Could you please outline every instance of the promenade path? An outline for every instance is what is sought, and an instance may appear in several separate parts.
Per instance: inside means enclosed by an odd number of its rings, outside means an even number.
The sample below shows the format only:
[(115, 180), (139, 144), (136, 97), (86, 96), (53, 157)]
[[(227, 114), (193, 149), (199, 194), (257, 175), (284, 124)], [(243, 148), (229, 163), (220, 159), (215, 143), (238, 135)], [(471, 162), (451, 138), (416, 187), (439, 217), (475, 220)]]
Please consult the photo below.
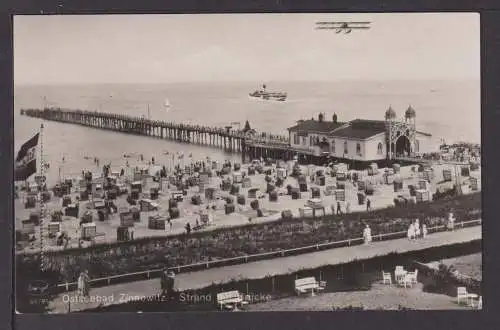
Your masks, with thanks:
[[(355, 259), (359, 260), (368, 259), (393, 253), (403, 253), (421, 250), (434, 247), (450, 245), (478, 240), (482, 238), (481, 225), (449, 232), (441, 232), (432, 234), (423, 239), (415, 241), (410, 241), (406, 238), (372, 243), (368, 245), (362, 245), (332, 249), (299, 255), (223, 267), (188, 273), (181, 273), (176, 276), (176, 289), (180, 291), (184, 290), (201, 288), (209, 286), (215, 283), (225, 283), (235, 279), (257, 279), (269, 276), (290, 273), (306, 268), (312, 269), (327, 265), (333, 265), (351, 262)], [(144, 280), (96, 288), (91, 288), (90, 296), (94, 298), (106, 299), (111, 304), (118, 304), (126, 302), (126, 298), (131, 296), (148, 297), (158, 294), (160, 289), (160, 279)], [(49, 303), (48, 308), (51, 313), (68, 313), (68, 297), (75, 297), (76, 292), (67, 292), (59, 295)], [(71, 301), (71, 311), (85, 310), (97, 307), (101, 304), (106, 305), (101, 302), (75, 302)]]

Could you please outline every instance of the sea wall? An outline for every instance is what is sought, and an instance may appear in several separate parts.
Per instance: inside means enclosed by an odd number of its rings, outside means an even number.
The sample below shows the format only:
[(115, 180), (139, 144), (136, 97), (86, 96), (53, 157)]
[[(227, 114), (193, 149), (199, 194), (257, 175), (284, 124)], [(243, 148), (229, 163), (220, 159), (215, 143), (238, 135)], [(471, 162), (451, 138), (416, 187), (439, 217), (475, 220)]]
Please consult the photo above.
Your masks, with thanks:
[[(63, 251), (45, 253), (49, 277), (45, 279), (52, 283), (60, 283), (66, 281), (75, 281), (81, 270), (88, 269), (91, 278), (95, 278), (167, 267), (175, 267), (188, 264), (201, 263), (214, 260), (282, 250), (323, 243), (357, 238), (361, 237), (365, 224), (369, 224), (373, 235), (402, 231), (406, 231), (410, 222), (417, 218), (429, 227), (445, 224), (447, 212), (453, 210), (458, 223), (481, 218), (481, 193), (477, 193), (429, 203), (421, 203), (402, 208), (390, 208), (366, 212), (350, 213), (340, 217), (331, 215), (320, 218), (297, 218), (286, 220), (282, 219), (271, 223), (249, 224), (237, 227), (221, 228), (206, 232), (192, 233), (189, 237), (185, 235), (143, 238), (132, 241), (98, 245), (83, 249), (70, 249)], [(35, 254), (18, 254), (16, 258), (18, 277), (29, 274), (31, 278), (39, 271), (39, 256)]]

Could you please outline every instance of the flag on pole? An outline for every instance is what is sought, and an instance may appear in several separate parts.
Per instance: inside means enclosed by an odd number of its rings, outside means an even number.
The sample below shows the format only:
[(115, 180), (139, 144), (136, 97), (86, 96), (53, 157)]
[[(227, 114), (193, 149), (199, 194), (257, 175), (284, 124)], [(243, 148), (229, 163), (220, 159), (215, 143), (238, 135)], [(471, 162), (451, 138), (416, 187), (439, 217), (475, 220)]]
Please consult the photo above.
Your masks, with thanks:
[(15, 172), (14, 176), (15, 181), (23, 181), (25, 180), (37, 172), (36, 159), (36, 148), (38, 144), (39, 134), (38, 132), (35, 136), (22, 145), (17, 155), (15, 166)]

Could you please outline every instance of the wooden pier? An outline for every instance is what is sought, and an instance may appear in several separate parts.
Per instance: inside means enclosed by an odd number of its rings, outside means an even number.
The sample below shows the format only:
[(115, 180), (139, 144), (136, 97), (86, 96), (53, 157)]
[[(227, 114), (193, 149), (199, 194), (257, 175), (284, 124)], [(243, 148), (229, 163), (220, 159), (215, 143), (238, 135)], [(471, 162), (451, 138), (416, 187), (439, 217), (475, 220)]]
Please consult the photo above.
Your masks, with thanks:
[(80, 125), (99, 129), (159, 138), (184, 143), (188, 143), (213, 147), (222, 149), (228, 152), (241, 153), (243, 161), (256, 158), (266, 158), (290, 160), (295, 156), (304, 159), (312, 159), (314, 154), (310, 149), (291, 148), (288, 137), (282, 136), (272, 136), (268, 134), (256, 133), (252, 134), (239, 130), (235, 130), (228, 127), (224, 128), (207, 126), (175, 123), (123, 115), (93, 111), (89, 111), (55, 108), (31, 109), (21, 109), (21, 115), (47, 120)]

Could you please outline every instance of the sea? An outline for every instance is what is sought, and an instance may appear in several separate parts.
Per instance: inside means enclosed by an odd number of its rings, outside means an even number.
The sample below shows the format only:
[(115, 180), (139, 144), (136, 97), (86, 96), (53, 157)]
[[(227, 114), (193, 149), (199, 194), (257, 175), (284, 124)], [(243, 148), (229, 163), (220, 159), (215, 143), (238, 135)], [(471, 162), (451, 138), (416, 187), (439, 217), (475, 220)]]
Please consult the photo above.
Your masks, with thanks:
[[(243, 127), (247, 119), (256, 131), (287, 135), (287, 129), (301, 119), (317, 118), (319, 113), (324, 113), (327, 120), (336, 113), (339, 121), (348, 121), (356, 118), (382, 120), (386, 110), (390, 105), (401, 119), (410, 104), (416, 111), (417, 130), (430, 133), (437, 142), (443, 139), (448, 143), (462, 141), (480, 143), (480, 81), (466, 81), (345, 81), (323, 82), (266, 82), (269, 91), (286, 91), (289, 98), (284, 102), (262, 100), (250, 98), (249, 93), (260, 87), (260, 82), (190, 82), (159, 84), (34, 85), (14, 86), (14, 141), (16, 153), (21, 145), (40, 130), (41, 120), (20, 115), (20, 109), (48, 106), (122, 114), (181, 123), (189, 123), (205, 125)], [(154, 157), (157, 164), (169, 164), (172, 154), (186, 154), (184, 161), (202, 160), (208, 157), (215, 160), (241, 160), (241, 155), (227, 153), (217, 149), (158, 139), (131, 135), (68, 124), (46, 121), (43, 130), (43, 158), (50, 166), (45, 174), (49, 183), (54, 183), (62, 176), (78, 176), (84, 168), (91, 170), (95, 167), (94, 158), (99, 158), (101, 168), (104, 163), (111, 163), (112, 168), (124, 166), (125, 162), (139, 162), (140, 155), (147, 161)], [(128, 159), (124, 158), (125, 153), (133, 157)]]

